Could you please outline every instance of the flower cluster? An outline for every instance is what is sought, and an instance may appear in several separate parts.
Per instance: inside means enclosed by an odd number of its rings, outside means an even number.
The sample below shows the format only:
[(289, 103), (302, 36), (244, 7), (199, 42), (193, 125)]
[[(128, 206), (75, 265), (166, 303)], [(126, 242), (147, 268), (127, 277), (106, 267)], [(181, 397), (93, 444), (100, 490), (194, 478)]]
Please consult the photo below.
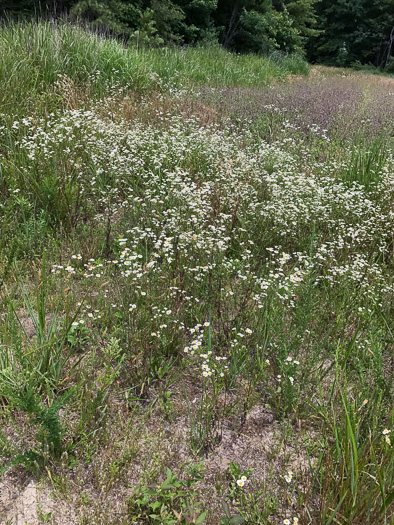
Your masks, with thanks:
[(245, 476), (241, 476), (241, 478), (236, 481), (236, 482), (239, 487), (243, 487), (244, 486), (246, 481), (247, 481), (247, 477)]
[(386, 429), (384, 429), (382, 433), (385, 437), (385, 439), (386, 443), (390, 445), (391, 443), (391, 439), (390, 441), (389, 435), (391, 431), (392, 430)]
[(291, 482), (293, 478), (293, 473), (290, 469), (287, 474), (284, 477), (287, 483), (291, 483)]
[(299, 521), (298, 517), (293, 517), (293, 521), (290, 520), (292, 519), (285, 518), (283, 522), (284, 525), (299, 525)]

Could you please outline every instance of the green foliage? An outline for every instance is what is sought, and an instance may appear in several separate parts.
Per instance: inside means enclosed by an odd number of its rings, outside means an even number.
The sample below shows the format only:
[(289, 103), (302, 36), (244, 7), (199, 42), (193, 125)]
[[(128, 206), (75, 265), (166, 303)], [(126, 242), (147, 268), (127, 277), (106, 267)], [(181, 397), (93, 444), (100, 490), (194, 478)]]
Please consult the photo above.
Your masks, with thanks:
[(297, 30), (292, 27), (292, 22), (286, 13), (281, 13), (274, 11), (265, 14), (259, 13), (253, 10), (247, 11), (245, 10), (240, 18), (240, 28), (238, 33), (234, 39), (235, 47), (245, 51), (265, 54), (269, 54), (278, 49), (287, 52), (292, 53), (301, 51), (299, 34)]
[(137, 50), (147, 47), (157, 47), (165, 42), (164, 41), (159, 34), (156, 25), (155, 14), (153, 10), (148, 8), (144, 11), (140, 12), (138, 28), (132, 33), (130, 41), (134, 44)]
[[(0, 79), (2, 83), (0, 98), (5, 112), (23, 115), (33, 109), (45, 115), (59, 107), (65, 108), (71, 98), (82, 92), (96, 100), (104, 97), (113, 89), (120, 87), (142, 93), (158, 90), (165, 93), (174, 88), (186, 88), (206, 84), (212, 86), (254, 86), (265, 85), (277, 79), (284, 79), (289, 73), (308, 74), (307, 63), (296, 56), (272, 56), (269, 60), (255, 55), (237, 56), (217, 47), (178, 49), (150, 49), (152, 38), (159, 35), (152, 24), (153, 33), (148, 31), (146, 39), (141, 32), (131, 36), (142, 49), (126, 48), (120, 43), (65, 25), (31, 23), (10, 25), (0, 28)], [(0, 118), (0, 132), (2, 140), (0, 163), (0, 217), (2, 224), (0, 243), (7, 271), (11, 269), (14, 260), (36, 256), (41, 257), (45, 247), (57, 249), (59, 235), (83, 230), (87, 222), (102, 211), (104, 205), (90, 185), (91, 169), (83, 151), (79, 151), (71, 167), (68, 154), (57, 139), (51, 146), (58, 159), (48, 158), (37, 143), (35, 156), (23, 153), (15, 146), (23, 135), (25, 126), (20, 129), (13, 125), (13, 120), (3, 114)], [(111, 184), (111, 175), (104, 171), (96, 191), (104, 191), (106, 184)], [(99, 231), (95, 237), (107, 248), (107, 232)], [(77, 168), (81, 161), (85, 167), (81, 174)], [(76, 138), (85, 132), (75, 128)], [(148, 18), (153, 23), (153, 11)]]
[(197, 501), (198, 493), (194, 485), (199, 481), (202, 480), (203, 466), (198, 464), (185, 469), (187, 479), (179, 479), (177, 474), (173, 473), (168, 467), (166, 470), (166, 479), (160, 476), (157, 483), (146, 486), (139, 491), (135, 488), (135, 493), (129, 501), (129, 516), (131, 520), (144, 520), (144, 523), (154, 524), (159, 523), (164, 525), (187, 524), (201, 524), (205, 522), (207, 512), (200, 509), (200, 505)]
[(127, 2), (123, 0), (79, 0), (72, 8), (69, 15), (71, 20), (78, 20), (83, 21), (93, 28), (103, 31), (109, 31), (114, 34), (126, 36), (130, 36), (139, 25), (142, 12), (138, 2)]
[(282, 8), (288, 15), (292, 22), (293, 28), (297, 30), (304, 46), (312, 37), (319, 35), (320, 31), (316, 27), (318, 20), (316, 11), (316, 7), (320, 0), (285, 0), (284, 2), (274, 2), (274, 6), (278, 3), (278, 9)]
[[(60, 8), (56, 6), (56, 12), (69, 8), (68, 19), (86, 23), (89, 27), (123, 37), (139, 47), (144, 46), (157, 47), (155, 46), (184, 43), (215, 43), (220, 39), (224, 46), (239, 51), (251, 51), (264, 54), (270, 53), (274, 49), (279, 49), (284, 52), (302, 52), (302, 47), (307, 37), (315, 34), (313, 27), (315, 21), (314, 8), (315, 0), (303, 0), (302, 2), (272, 3), (266, 0), (233, 2), (218, 2), (218, 0), (152, 0), (144, 2), (138, 0), (131, 2), (124, 0), (70, 0)], [(13, 13), (18, 12), (17, 5), (7, 4), (5, 9)], [(20, 7), (19, 13), (29, 13), (29, 2)], [(34, 6), (31, 2), (30, 11), (33, 12)]]
[(232, 20), (226, 34), (225, 41), (237, 50), (268, 54), (276, 50), (288, 53), (303, 53), (306, 39), (316, 33), (313, 27), (315, 23), (314, 0), (308, 0), (303, 2), (277, 3), (272, 5), (268, 2), (243, 2), (242, 11), (238, 3), (234, 4), (231, 15), (237, 22)]
[(352, 0), (345, 2), (341, 0), (329, 1), (323, 0), (317, 5), (318, 21), (318, 29), (322, 32), (316, 38), (312, 38), (309, 44), (309, 55), (311, 59), (321, 61), (332, 65), (343, 66), (348, 66), (354, 62), (358, 61), (362, 63), (372, 63), (376, 66), (386, 66), (392, 51), (390, 44), (390, 35), (394, 13), (394, 0)]
[(377, 185), (381, 178), (382, 173), (382, 169), (384, 169), (385, 161), (384, 141), (382, 137), (379, 137), (367, 145), (359, 142), (356, 149), (355, 147), (352, 152), (352, 161), (345, 173), (343, 179), (349, 183), (352, 184), (356, 182), (364, 186), (367, 191)]
[[(382, 393), (372, 391), (369, 399), (361, 396), (354, 400), (350, 400), (347, 393), (341, 390), (333, 394), (339, 397), (339, 405), (335, 406), (333, 401), (329, 415), (325, 413), (326, 421), (334, 437), (334, 444), (329, 446), (324, 458), (324, 477), (319, 480), (322, 485), (322, 522), (327, 523), (335, 522), (339, 516), (346, 516), (349, 521), (357, 523), (366, 515), (372, 524), (381, 521), (386, 522), (388, 516), (387, 512), (392, 502), (392, 483), (394, 472), (394, 455), (392, 447), (384, 442), (384, 436), (374, 434), (371, 430), (376, 423), (380, 413), (386, 413), (382, 406)], [(378, 460), (378, 449), (384, 457), (383, 462)], [(316, 467), (316, 474), (323, 466), (320, 462)], [(392, 412), (389, 417), (394, 417)]]
[(81, 22), (101, 32), (119, 36), (138, 48), (177, 44), (218, 43), (237, 52), (254, 52), (266, 55), (276, 49), (288, 53), (298, 52), (303, 55), (307, 49), (310, 60), (342, 66), (358, 62), (387, 68), (390, 64), (393, 46), (392, 20), (394, 15), (394, 0), (271, 0), (234, 0), (230, 1), (208, 0), (64, 0), (44, 9), (39, 2), (28, 0), (21, 2), (7, 0), (3, 7), (5, 13), (21, 16), (42, 16), (67, 14), (67, 19)]
[(83, 323), (77, 323), (76, 321), (71, 324), (70, 328), (67, 333), (67, 341), (72, 349), (77, 352), (83, 351), (88, 342), (89, 342), (91, 330)]
[(181, 7), (175, 4), (170, 0), (152, 0), (151, 5), (151, 9), (155, 22), (155, 26), (160, 37), (165, 45), (178, 44), (183, 40), (182, 27), (185, 15)]
[(8, 398), (13, 407), (18, 409), (27, 414), (30, 418), (32, 425), (38, 426), (38, 431), (35, 439), (37, 443), (34, 447), (14, 455), (11, 460), (2, 470), (4, 471), (13, 466), (21, 465), (38, 476), (43, 469), (62, 456), (63, 448), (63, 440), (64, 430), (61, 424), (59, 416), (59, 411), (66, 403), (73, 393), (72, 389), (52, 402), (49, 406), (39, 401), (37, 394), (27, 387), (19, 390), (12, 391), (8, 390)]
[[(21, 112), (38, 106), (46, 113), (56, 108), (59, 101), (65, 103), (72, 91), (83, 85), (88, 95), (101, 98), (112, 88), (126, 86), (139, 92), (205, 84), (214, 86), (247, 85), (260, 85), (287, 74), (284, 70), (272, 66), (266, 59), (251, 55), (237, 56), (214, 47), (180, 50), (138, 50), (132, 46), (126, 48), (115, 40), (106, 39), (65, 24), (11, 24), (0, 29), (0, 78), (3, 87), (0, 97), (4, 111), (15, 106)], [(13, 179), (13, 189), (18, 190), (22, 184), (29, 186), (29, 190), (46, 210), (46, 216), (51, 224), (63, 222), (71, 226), (82, 217), (78, 198), (80, 189), (77, 170), (73, 169), (69, 174), (67, 183), (59, 184), (59, 172), (69, 168), (66, 162), (54, 165), (50, 159), (37, 158), (28, 174), (19, 172), (12, 162), (3, 161), (2, 171), (5, 176)], [(133, 34), (132, 38), (146, 44), (153, 38), (161, 38), (155, 30), (153, 12), (149, 10), (146, 21), (146, 40), (142, 32)], [(18, 130), (11, 129), (7, 138), (12, 143), (18, 138)], [(35, 214), (36, 208), (30, 204), (29, 215)]]
[(206, 43), (211, 45), (218, 42), (219, 30), (215, 22), (215, 17), (218, 7), (218, 0), (176, 0), (176, 4), (179, 5), (183, 12), (185, 17), (181, 25), (180, 29), (184, 42), (188, 44)]
[[(253, 482), (249, 478), (254, 469), (248, 469), (243, 471), (237, 463), (230, 462), (229, 468), (227, 472), (227, 477), (230, 481), (228, 490), (226, 494), (226, 498), (222, 500), (222, 506), (225, 516), (221, 520), (221, 525), (236, 525), (244, 523), (266, 523), (272, 513), (276, 510), (277, 506), (276, 498), (271, 495), (269, 490), (255, 490), (249, 485)], [(231, 503), (233, 508), (238, 512), (233, 516), (229, 503)]]
[(1, 5), (1, 9), (0, 14), (11, 15), (16, 15), (20, 17), (26, 17), (30, 16), (34, 13), (46, 14), (42, 12), (42, 7), (40, 2), (36, 0), (4, 0)]
[[(0, 394), (6, 397), (11, 396), (24, 384), (28, 390), (40, 392), (47, 391), (47, 393), (56, 392), (62, 380), (66, 368), (76, 348), (67, 348), (66, 343), (75, 317), (71, 318), (67, 317), (61, 321), (57, 319), (57, 310), (53, 313), (48, 323), (47, 317), (48, 313), (46, 308), (47, 288), (44, 280), (37, 292), (37, 309), (35, 310), (26, 291), (23, 296), (30, 320), (34, 328), (35, 333), (32, 339), (27, 333), (20, 318), (16, 312), (14, 303), (9, 299), (9, 310), (7, 318), (7, 323), (4, 329), (3, 338), (5, 345), (0, 363), (1, 369)], [(72, 368), (78, 365), (78, 360), (73, 363)], [(17, 326), (22, 329), (23, 339)]]

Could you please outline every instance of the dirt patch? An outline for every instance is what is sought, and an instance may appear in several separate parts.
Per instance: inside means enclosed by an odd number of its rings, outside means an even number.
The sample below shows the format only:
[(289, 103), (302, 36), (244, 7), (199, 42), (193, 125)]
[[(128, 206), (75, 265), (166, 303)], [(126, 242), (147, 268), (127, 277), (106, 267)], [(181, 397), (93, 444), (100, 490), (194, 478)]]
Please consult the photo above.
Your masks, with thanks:
[(26, 476), (19, 476), (13, 472), (5, 475), (0, 483), (0, 521), (5, 525), (38, 525), (44, 523), (56, 523), (56, 525), (73, 525), (78, 523), (77, 519), (72, 510), (63, 502), (58, 499), (48, 486), (41, 484)]

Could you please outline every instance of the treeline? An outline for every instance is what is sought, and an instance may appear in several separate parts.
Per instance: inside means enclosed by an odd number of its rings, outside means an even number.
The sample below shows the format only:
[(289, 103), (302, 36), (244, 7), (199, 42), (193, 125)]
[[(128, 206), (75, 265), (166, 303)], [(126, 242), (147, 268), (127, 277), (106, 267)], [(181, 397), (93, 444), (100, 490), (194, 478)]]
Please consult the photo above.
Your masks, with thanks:
[(394, 0), (61, 0), (46, 2), (42, 0), (2, 0), (2, 17), (62, 16), (72, 21), (78, 20), (98, 29), (124, 38), (140, 46), (220, 44), (226, 48), (238, 52), (251, 52), (269, 54), (275, 51), (303, 54), (309, 61), (347, 67), (353, 64), (370, 64), (394, 72)]

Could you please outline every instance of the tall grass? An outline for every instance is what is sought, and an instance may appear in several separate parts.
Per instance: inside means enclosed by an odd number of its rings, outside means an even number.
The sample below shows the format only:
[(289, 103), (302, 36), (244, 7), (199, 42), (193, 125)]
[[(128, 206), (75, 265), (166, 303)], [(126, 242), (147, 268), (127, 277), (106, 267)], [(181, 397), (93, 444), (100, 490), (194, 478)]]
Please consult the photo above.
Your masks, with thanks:
[(232, 54), (217, 46), (180, 49), (152, 49), (129, 47), (114, 39), (109, 39), (73, 26), (48, 22), (9, 23), (0, 28), (0, 79), (1, 85), (0, 102), (6, 111), (11, 107), (26, 107), (38, 102), (37, 97), (51, 98), (51, 90), (60, 76), (67, 76), (73, 83), (89, 85), (92, 95), (101, 96), (112, 86), (125, 86), (130, 89), (144, 92), (148, 90), (178, 88), (203, 85), (216, 86), (260, 86), (285, 77), (289, 74), (308, 74), (308, 64), (297, 56), (286, 56), (276, 55), (268, 59), (254, 55), (240, 55)]

